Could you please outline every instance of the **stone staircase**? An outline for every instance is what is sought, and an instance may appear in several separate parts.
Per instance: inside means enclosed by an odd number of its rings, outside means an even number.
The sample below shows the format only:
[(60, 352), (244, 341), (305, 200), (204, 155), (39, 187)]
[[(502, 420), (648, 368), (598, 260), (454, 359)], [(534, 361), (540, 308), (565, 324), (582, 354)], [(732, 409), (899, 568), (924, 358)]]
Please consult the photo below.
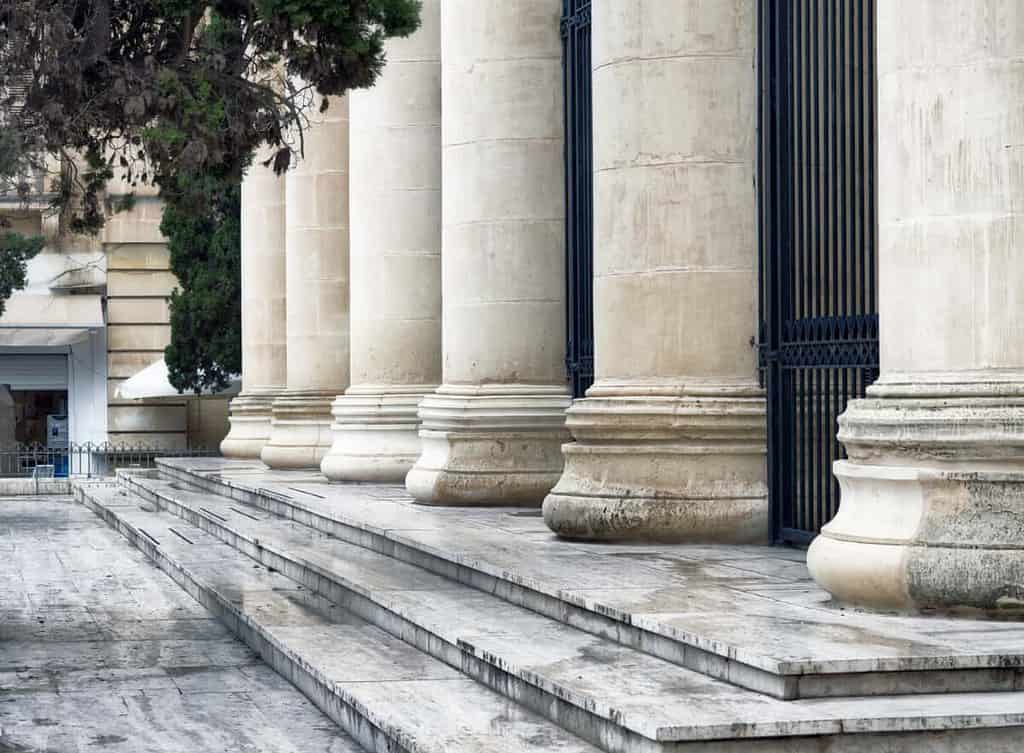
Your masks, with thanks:
[[(404, 496), (400, 487), (353, 486), (343, 489), (349, 502), (338, 503), (338, 486), (317, 490), (315, 477), (276, 477), (255, 467), (250, 483), (178, 462), (162, 463), (159, 473), (121, 473), (118, 488), (81, 484), (77, 497), (132, 542), (368, 750), (440, 752), (563, 751), (739, 753), (866, 751), (1019, 751), (1024, 734), (1024, 697), (1020, 657), (1008, 651), (897, 651), (887, 657), (842, 656), (830, 661), (784, 661), (768, 652), (681, 628), (668, 620), (646, 619), (558, 587), (558, 578), (530, 578), (492, 559), (440, 547), (408, 521), (401, 535), (382, 516), (389, 505), (410, 518), (418, 512), (388, 503)], [(468, 536), (474, 535), (472, 516), (452, 511), (432, 511)]]

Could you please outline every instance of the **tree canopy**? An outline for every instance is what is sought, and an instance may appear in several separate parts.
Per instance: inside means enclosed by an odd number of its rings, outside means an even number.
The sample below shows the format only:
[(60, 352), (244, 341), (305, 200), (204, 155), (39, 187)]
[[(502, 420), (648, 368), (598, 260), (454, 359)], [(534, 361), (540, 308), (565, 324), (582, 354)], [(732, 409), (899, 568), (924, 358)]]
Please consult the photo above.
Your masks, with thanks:
[(241, 372), (241, 334), (240, 225), (241, 191), (238, 183), (213, 170), (200, 174), (182, 173), (177, 176), (173, 199), (165, 204), (161, 225), (162, 232), (168, 238), (171, 270), (179, 281), (180, 289), (173, 293), (170, 301), (171, 341), (165, 352), (170, 383), (180, 390), (222, 389), (228, 385), (231, 375)]
[[(323, 95), (322, 108), (350, 89), (372, 86), (385, 63), (385, 40), (414, 32), (419, 24), (420, 0), (0, 0), (0, 116), (5, 136), (0, 137), (0, 191), (6, 178), (16, 190), (27, 163), (53, 161), (63, 167), (53, 185), (53, 210), (61, 212), (63, 226), (73, 233), (97, 232), (117, 206), (108, 203), (103, 190), (116, 173), (125, 176), (130, 185), (156, 184), (166, 204), (165, 227), (182, 290), (172, 305), (172, 347), (168, 349), (173, 384), (183, 390), (223, 383), (226, 372), (240, 368), (238, 317), (224, 308), (238, 305), (237, 201), (239, 184), (258, 147), (266, 146), (272, 168), (284, 173), (302, 147), (302, 133), (314, 92)], [(236, 297), (213, 301), (211, 294)], [(226, 285), (213, 285), (218, 274)]]
[(14, 291), (23, 288), (27, 281), (27, 261), (36, 255), (42, 249), (43, 241), (42, 237), (26, 237), (10, 230), (0, 227), (0, 317), (5, 312), (7, 300)]
[(85, 157), (76, 187), (86, 196), (74, 219), (85, 229), (103, 221), (101, 207), (91, 201), (108, 169), (124, 169), (132, 181), (157, 182), (166, 191), (175, 174), (185, 171), (197, 174), (214, 167), (239, 180), (257, 146), (265, 144), (274, 149), (273, 167), (284, 172), (301, 143), (304, 108), (313, 89), (328, 97), (373, 84), (385, 62), (384, 43), (388, 37), (410, 35), (419, 24), (419, 0), (0, 0), (0, 110), (28, 145), (49, 152)]

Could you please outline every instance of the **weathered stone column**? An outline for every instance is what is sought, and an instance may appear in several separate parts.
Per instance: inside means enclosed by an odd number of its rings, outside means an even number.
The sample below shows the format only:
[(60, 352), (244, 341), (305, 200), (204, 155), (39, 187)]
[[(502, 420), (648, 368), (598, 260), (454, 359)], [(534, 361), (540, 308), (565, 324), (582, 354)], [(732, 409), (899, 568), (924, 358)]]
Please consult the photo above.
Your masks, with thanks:
[(221, 453), (228, 458), (258, 459), (271, 433), (272, 402), (286, 385), (285, 277), (285, 179), (261, 164), (270, 155), (260, 151), (243, 180), (241, 204), (242, 372), (243, 391), (230, 402), (230, 431), (220, 445)]
[(864, 400), (853, 401), (840, 420), (839, 436), (850, 458), (834, 464), (842, 494), (839, 513), (812, 545), (807, 562), (815, 579), (841, 601), (886, 609), (965, 608), (1020, 610), (1024, 604), (1024, 250), (1024, 38), (1020, 5), (1012, 0), (964, 0), (954, 3), (905, 0), (878, 4), (879, 275), (881, 375)]
[(568, 412), (568, 426), (576, 441), (564, 447), (566, 471), (544, 504), (545, 522), (557, 534), (573, 539), (757, 542), (768, 538), (765, 472), (765, 403), (757, 382), (755, 350), (757, 279), (755, 170), (756, 142), (755, 1), (740, 0), (695, 4), (619, 0), (593, 4), (593, 95), (595, 158), (595, 385)]
[(443, 54), (443, 385), (420, 404), (422, 453), (407, 479), (407, 488), (419, 501), (434, 504), (538, 504), (557, 479), (562, 465), (559, 446), (566, 437), (563, 412), (569, 403), (564, 366), (564, 221), (559, 0), (444, 0), (441, 11)]
[(331, 443), (331, 402), (347, 387), (349, 379), (348, 188), (348, 99), (334, 99), (326, 113), (319, 113), (318, 102), (311, 109), (311, 124), (305, 133), (304, 155), (286, 176), (287, 389), (274, 401), (271, 437), (261, 454), (262, 461), (273, 468), (318, 468)]
[(402, 482), (420, 453), (418, 404), (441, 380), (441, 109), (440, 0), (425, 0), (421, 13), (421, 27), (412, 37), (388, 41), (387, 65), (374, 88), (350, 93), (352, 183), (359, 188), (351, 195), (351, 352), (352, 386), (334, 402), (334, 444), (320, 467), (331, 480)]

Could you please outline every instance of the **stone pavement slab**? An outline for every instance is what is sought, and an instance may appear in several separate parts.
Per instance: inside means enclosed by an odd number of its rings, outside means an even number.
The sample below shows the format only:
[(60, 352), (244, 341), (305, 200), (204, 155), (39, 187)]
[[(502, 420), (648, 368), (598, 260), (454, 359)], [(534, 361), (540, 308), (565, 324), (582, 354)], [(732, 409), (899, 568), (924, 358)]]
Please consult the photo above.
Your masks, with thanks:
[(231, 634), (201, 606), (93, 514), (69, 497), (0, 497), (0, 751), (104, 751), (188, 753), (210, 751), (261, 753), (354, 753), (360, 749), (348, 736)]
[[(334, 602), (348, 604), (369, 621), (506, 695), (525, 703), (540, 690), (542, 708), (566, 702), (597, 719), (579, 727), (582, 731), (604, 730), (595, 736), (604, 741), (621, 729), (659, 743), (780, 736), (839, 735), (849, 728), (871, 733), (904, 732), (925, 727), (963, 730), (967, 724), (1016, 725), (1024, 712), (1024, 693), (937, 693), (895, 702), (902, 714), (893, 714), (894, 704), (887, 698), (841, 698), (828, 703), (783, 702), (709, 677), (504, 601), (492, 594), (446, 579), (447, 588), (424, 589), (421, 568), (321, 533), (283, 517), (177, 482), (143, 475), (123, 476), (125, 491), (138, 499), (141, 506), (170, 513), (163, 523), (138, 517), (138, 525), (190, 525), (190, 539), (214, 535), (256, 562), (302, 584)], [(309, 630), (305, 623), (294, 630), (274, 632), (293, 641), (330, 640), (331, 633)], [(349, 675), (374, 662), (360, 656), (354, 668), (347, 657), (327, 659), (326, 666)], [(263, 599), (282, 597), (263, 591), (256, 599), (267, 625), (283, 624), (271, 610), (262, 610)], [(382, 662), (393, 642), (380, 640), (376, 662)], [(557, 713), (559, 724), (576, 724), (572, 713)], [(245, 612), (252, 614), (254, 598), (245, 596)], [(970, 708), (974, 723), (963, 719), (964, 708)], [(391, 578), (382, 581), (378, 575), (391, 569)]]
[[(234, 547), (224, 548), (211, 533), (140, 493), (142, 489), (124, 488), (137, 505), (105, 505), (113, 495), (81, 487), (81, 500), (142, 550), (256, 648), (281, 673), (291, 678), (372, 750), (395, 745), (415, 753), (523, 753), (530, 750), (594, 750), (550, 722), (571, 730), (611, 753), (795, 753), (824, 750), (823, 736), (830, 751), (863, 751), (873, 749), (935, 752), (928, 739), (919, 735), (921, 730), (950, 731), (949, 741), (967, 750), (1009, 751), (1007, 741), (1015, 741), (1024, 719), (1021, 693), (963, 693), (901, 698), (830, 699), (827, 703), (780, 700), (748, 691), (581, 633), (573, 642), (570, 628), (535, 614), (497, 614), (505, 632), (490, 625), (480, 632), (479, 641), (491, 645), (502, 664), (531, 661), (538, 676), (552, 676), (567, 688), (588, 682), (593, 696), (614, 699), (614, 719), (625, 725), (626, 717), (659, 719), (647, 734), (624, 734), (623, 726), (601, 725), (588, 730), (588, 721), (550, 697), (549, 722), (540, 717), (515, 683), (485, 683), (461, 661), (444, 661), (338, 605), (334, 600), (304, 590), (304, 577), (293, 581), (281, 570)], [(472, 605), (451, 598), (461, 589), (413, 590), (398, 593), (428, 604), (437, 598), (436, 620), (458, 620)], [(199, 494), (207, 513), (229, 519), (230, 501)], [(265, 547), (280, 547), (281, 542), (270, 527), (263, 529)], [(267, 516), (263, 521), (292, 531), (292, 522)], [(193, 544), (181, 546), (170, 530), (178, 530)], [(309, 546), (309, 536), (297, 535), (295, 545)], [(981, 739), (996, 745), (990, 748), (969, 747)], [(252, 517), (235, 515), (255, 532)], [(224, 560), (218, 564), (207, 557), (211, 550)], [(245, 572), (245, 584), (233, 583)], [(155, 479), (153, 485), (174, 488)]]
[(357, 739), (372, 749), (418, 753), (522, 753), (557, 750), (567, 753), (594, 753), (595, 748), (538, 715), (464, 676), (460, 671), (415, 648), (343, 608), (308, 591), (273, 568), (264, 567), (200, 529), (158, 510), (140, 497), (133, 497), (134, 505), (119, 504), (118, 491), (81, 486), (82, 501), (144, 551), (184, 588), (203, 602), (285, 676), (289, 677)]

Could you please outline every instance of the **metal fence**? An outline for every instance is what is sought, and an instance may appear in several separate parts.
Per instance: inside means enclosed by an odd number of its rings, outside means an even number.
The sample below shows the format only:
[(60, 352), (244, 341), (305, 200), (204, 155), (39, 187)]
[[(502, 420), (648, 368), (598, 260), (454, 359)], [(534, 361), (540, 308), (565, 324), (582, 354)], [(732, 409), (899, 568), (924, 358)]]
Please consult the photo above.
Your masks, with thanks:
[(806, 545), (838, 509), (839, 487), (832, 473), (832, 462), (845, 456), (837, 437), (837, 419), (851, 399), (861, 397), (878, 374), (879, 356), (877, 293), (876, 130), (875, 0), (761, 0), (759, 18), (761, 95), (759, 164), (761, 305), (760, 356), (768, 394), (768, 471), (775, 540)]
[(592, 181), (593, 163), (591, 75), (591, 0), (563, 0), (563, 15), (561, 21), (563, 48), (564, 133), (565, 137), (566, 260), (567, 372), (574, 398), (582, 397), (594, 379), (593, 288), (593, 200)]
[(54, 478), (76, 477), (92, 478), (113, 475), (118, 468), (151, 468), (155, 466), (155, 458), (162, 457), (216, 456), (220, 452), (203, 447), (192, 447), (176, 449), (117, 443), (84, 443), (62, 448), (52, 448), (39, 444), (19, 444), (11, 446), (0, 446), (0, 478), (26, 478), (35, 476), (37, 467), (52, 467)]

